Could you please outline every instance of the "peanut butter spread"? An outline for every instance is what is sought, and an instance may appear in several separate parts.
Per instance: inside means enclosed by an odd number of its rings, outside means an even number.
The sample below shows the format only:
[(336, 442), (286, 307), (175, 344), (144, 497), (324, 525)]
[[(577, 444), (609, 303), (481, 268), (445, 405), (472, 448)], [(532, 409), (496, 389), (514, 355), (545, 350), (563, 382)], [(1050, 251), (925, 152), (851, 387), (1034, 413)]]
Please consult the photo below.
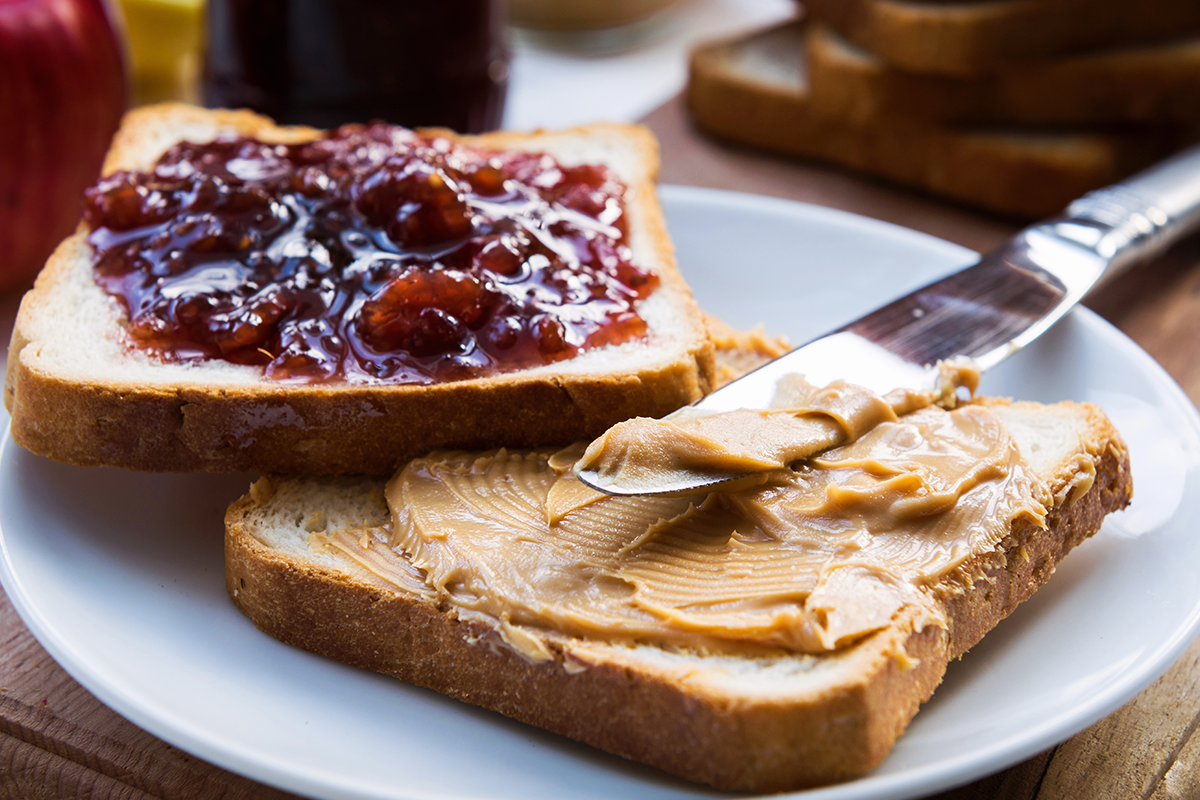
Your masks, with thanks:
[(730, 475), (748, 475), (735, 489), (769, 480), (771, 471), (783, 469), (796, 462), (857, 438), (883, 421), (895, 421), (898, 413), (932, 402), (926, 395), (904, 393), (893, 398), (897, 408), (887, 399), (841, 381), (819, 390), (797, 376), (786, 376), (779, 384), (769, 410), (740, 410), (716, 414), (686, 408), (664, 420), (638, 418), (617, 424), (589, 446), (577, 465), (629, 487), (642, 487), (648, 492), (664, 484), (663, 477), (678, 475), (698, 479), (701, 484)]
[(614, 497), (595, 492), (574, 478), (572, 468), (585, 449), (437, 453), (406, 465), (389, 483), (385, 492), (392, 514), (391, 551), (424, 574), (426, 585), (460, 616), (487, 621), (514, 649), (535, 660), (551, 657), (546, 640), (554, 634), (732, 652), (768, 650), (821, 653), (839, 649), (888, 624), (901, 608), (917, 603), (935, 623), (941, 618), (941, 593), (970, 556), (991, 550), (1021, 517), (1042, 526), (1051, 500), (1048, 490), (1025, 463), (1001, 422), (984, 407), (969, 405), (948, 412), (910, 396), (883, 398), (843, 384), (818, 392), (798, 381), (787, 407), (756, 416), (741, 413), (701, 419), (702, 432), (687, 444), (687, 458), (706, 459), (705, 446), (734, 451), (713, 458), (759, 458), (762, 452), (741, 453), (740, 445), (750, 436), (782, 464), (758, 485), (693, 497)]

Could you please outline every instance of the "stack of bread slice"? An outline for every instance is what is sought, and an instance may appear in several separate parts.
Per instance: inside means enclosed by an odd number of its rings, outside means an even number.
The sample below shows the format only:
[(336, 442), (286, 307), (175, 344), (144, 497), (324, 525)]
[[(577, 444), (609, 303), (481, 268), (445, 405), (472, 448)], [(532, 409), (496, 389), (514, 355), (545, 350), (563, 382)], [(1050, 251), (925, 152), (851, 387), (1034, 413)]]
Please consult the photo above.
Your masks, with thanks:
[(807, 0), (798, 19), (733, 40), (704, 44), (693, 53), (687, 100), (696, 123), (707, 132), (733, 142), (837, 164), (1008, 215), (1032, 218), (1056, 213), (1077, 196), (1128, 175), (1194, 140), (1200, 113), (1200, 4), (1186, 0), (1151, 0), (1139, 5), (1099, 0)]

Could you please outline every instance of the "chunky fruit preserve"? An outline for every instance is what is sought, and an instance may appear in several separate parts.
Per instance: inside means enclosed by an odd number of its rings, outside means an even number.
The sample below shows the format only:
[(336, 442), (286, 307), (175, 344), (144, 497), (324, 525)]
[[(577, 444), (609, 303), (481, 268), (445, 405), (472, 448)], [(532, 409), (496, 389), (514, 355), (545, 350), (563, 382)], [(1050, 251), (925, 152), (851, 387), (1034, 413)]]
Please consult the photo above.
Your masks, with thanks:
[(319, 140), (285, 146), (241, 137), (175, 145), (150, 172), (115, 172), (88, 190), (85, 211), (99, 284), (124, 304), (129, 316), (129, 334), (136, 345), (170, 362), (215, 359), (263, 367), (267, 377), (283, 380), (424, 383), (480, 376), (560, 361), (589, 348), (632, 340), (647, 332), (636, 305), (658, 285), (658, 276), (631, 261), (623, 187), (604, 166), (563, 166), (547, 155), (483, 150), (379, 123), (344, 127)]

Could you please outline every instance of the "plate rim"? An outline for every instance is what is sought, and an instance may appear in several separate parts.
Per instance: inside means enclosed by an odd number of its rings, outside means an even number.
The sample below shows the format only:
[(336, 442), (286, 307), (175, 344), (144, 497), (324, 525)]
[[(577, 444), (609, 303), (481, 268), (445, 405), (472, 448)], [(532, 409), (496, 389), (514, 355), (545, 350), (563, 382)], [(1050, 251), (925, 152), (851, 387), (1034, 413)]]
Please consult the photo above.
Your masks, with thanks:
[[(175, 720), (140, 705), (95, 675), (86, 664), (86, 657), (56, 632), (55, 627), (29, 599), (28, 592), (13, 565), (7, 536), (0, 526), (0, 580), (14, 608), (36, 639), (74, 680), (120, 714), (156, 736), (219, 767), (294, 792), (317, 792), (324, 797), (384, 797), (359, 784), (356, 789), (341, 782), (330, 783), (319, 775), (280, 770), (277, 763), (242, 759), (230, 746), (221, 747), (220, 737), (197, 735), (193, 726), (175, 727)], [(1002, 743), (995, 745), (987, 756), (964, 754), (946, 761), (883, 775), (872, 773), (852, 782), (782, 795), (810, 800), (866, 800), (870, 798), (900, 798), (939, 791), (1013, 765), (1104, 718), (1140, 692), (1174, 664), (1200, 632), (1200, 603), (1193, 607), (1188, 624), (1177, 629), (1173, 637), (1158, 648), (1156, 659), (1142, 661), (1135, 678), (1107, 691), (1107, 702), (1089, 710), (1041, 731), (1038, 736), (1017, 745)], [(726, 190), (668, 184), (660, 187), (666, 205), (672, 202), (733, 203), (797, 214), (819, 222), (824, 220), (848, 227), (873, 229), (967, 258), (973, 251), (929, 234), (849, 212), (781, 198)], [(1108, 337), (1133, 352), (1155, 380), (1155, 385), (1181, 415), (1189, 419), (1195, 432), (1200, 433), (1200, 413), (1178, 383), (1134, 341), (1090, 310), (1082, 307), (1075, 310), (1089, 334)], [(0, 463), (7, 463), (15, 444), (7, 430), (0, 444)], [(410, 795), (414, 797), (453, 796), (444, 794)], [(707, 787), (698, 787), (700, 791), (714, 791)]]

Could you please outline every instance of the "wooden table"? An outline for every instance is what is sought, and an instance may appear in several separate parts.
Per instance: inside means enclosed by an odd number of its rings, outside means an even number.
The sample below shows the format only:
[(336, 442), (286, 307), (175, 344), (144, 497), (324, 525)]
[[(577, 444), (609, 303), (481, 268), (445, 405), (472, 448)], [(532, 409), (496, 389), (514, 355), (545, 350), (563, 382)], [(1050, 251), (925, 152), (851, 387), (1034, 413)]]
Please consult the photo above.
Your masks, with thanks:
[[(70, 678), (33, 639), (7, 600), (0, 594), (0, 797), (26, 800), (77, 797), (147, 800), (151, 798), (279, 798), (291, 796), (210, 765), (153, 737), (111, 711)], [(938, 796), (939, 800), (1073, 800), (1077, 798), (1168, 799), (1200, 796), (1200, 736), (1193, 735), (1200, 718), (1200, 645), (1197, 641), (1161, 679), (1117, 712), (1057, 747), (998, 774)], [(725, 147), (704, 139), (690, 128), (681, 102), (675, 99), (646, 118), (663, 143), (663, 181), (761, 193), (843, 209), (914, 228), (978, 250), (990, 249), (1018, 228), (1018, 223), (987, 216), (837, 170)], [(1088, 304), (1131, 337), (1161, 363), (1195, 402), (1200, 398), (1200, 244), (1200, 237), (1183, 243), (1155, 264), (1134, 268)], [(0, 315), (15, 305), (16, 295), (0, 296)]]

